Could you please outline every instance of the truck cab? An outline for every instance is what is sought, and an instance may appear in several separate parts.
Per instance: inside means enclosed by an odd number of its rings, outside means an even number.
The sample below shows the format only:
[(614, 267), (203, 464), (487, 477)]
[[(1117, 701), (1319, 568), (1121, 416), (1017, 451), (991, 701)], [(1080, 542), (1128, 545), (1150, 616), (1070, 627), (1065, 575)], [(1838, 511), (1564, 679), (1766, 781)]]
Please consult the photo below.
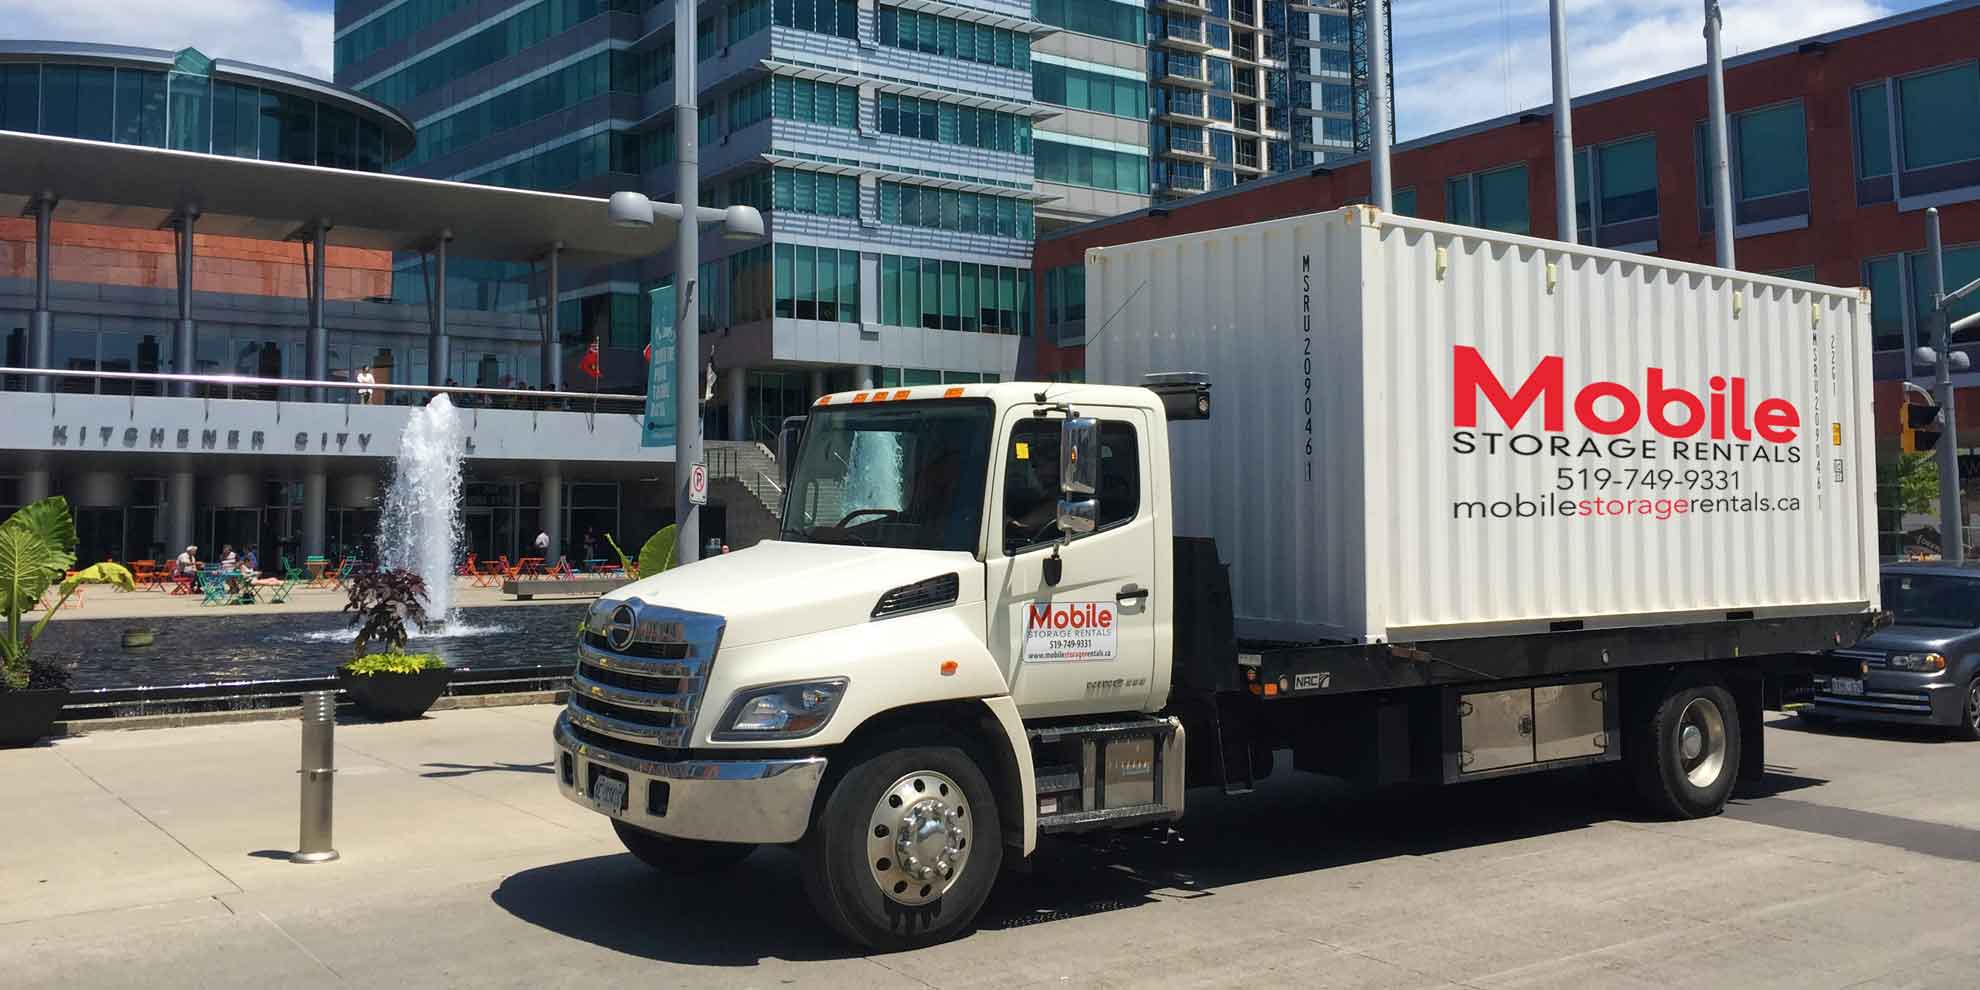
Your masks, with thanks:
[(600, 599), (587, 614), (568, 706), (555, 727), (559, 781), (566, 796), (608, 816), (632, 853), (671, 873), (732, 864), (760, 843), (803, 843), (807, 888), (827, 920), (865, 945), (900, 945), (944, 936), (976, 912), (1005, 855), (1029, 856), (1043, 818), (1068, 827), (1173, 819), (1182, 812), (1181, 722), (1149, 715), (1169, 703), (1173, 621), (1167, 408), (1176, 396), (1138, 387), (1012, 383), (864, 391), (823, 396), (813, 409), (792, 466), (779, 539), (634, 582)]

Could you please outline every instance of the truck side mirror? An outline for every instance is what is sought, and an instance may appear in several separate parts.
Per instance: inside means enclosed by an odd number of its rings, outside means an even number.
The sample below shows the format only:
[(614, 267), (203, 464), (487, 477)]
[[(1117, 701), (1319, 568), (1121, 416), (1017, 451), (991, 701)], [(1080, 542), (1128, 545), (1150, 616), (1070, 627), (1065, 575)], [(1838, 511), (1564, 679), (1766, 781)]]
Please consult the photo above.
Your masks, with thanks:
[[(1100, 431), (1098, 422), (1092, 418), (1073, 416), (1061, 422), (1060, 473), (1062, 494), (1069, 496), (1094, 496), (1098, 494), (1101, 463)], [(1063, 502), (1061, 512), (1063, 518)]]
[(1068, 538), (1091, 533), (1097, 528), (1098, 508), (1098, 501), (1092, 498), (1080, 499), (1069, 499), (1061, 498), (1057, 504), (1056, 522), (1059, 530)]

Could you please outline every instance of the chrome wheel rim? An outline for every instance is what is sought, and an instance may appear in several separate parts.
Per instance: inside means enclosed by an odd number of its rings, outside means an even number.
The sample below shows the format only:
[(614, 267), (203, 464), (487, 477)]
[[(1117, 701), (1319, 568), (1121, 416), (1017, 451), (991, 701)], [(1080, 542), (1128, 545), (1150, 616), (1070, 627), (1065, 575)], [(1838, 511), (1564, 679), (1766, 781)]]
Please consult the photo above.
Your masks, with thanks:
[(919, 771), (903, 775), (882, 793), (870, 816), (867, 837), (867, 868), (884, 897), (906, 906), (924, 905), (940, 898), (952, 888), (964, 872), (973, 840), (973, 814), (961, 788), (952, 778), (934, 771)]
[(1967, 705), (1967, 717), (1969, 725), (1976, 731), (1980, 731), (1980, 680), (1976, 680), (1970, 687)]
[(1725, 768), (1727, 741), (1724, 716), (1718, 705), (1708, 698), (1700, 697), (1689, 702), (1679, 716), (1677, 741), (1681, 766), (1689, 783), (1698, 788), (1711, 787), (1720, 777)]

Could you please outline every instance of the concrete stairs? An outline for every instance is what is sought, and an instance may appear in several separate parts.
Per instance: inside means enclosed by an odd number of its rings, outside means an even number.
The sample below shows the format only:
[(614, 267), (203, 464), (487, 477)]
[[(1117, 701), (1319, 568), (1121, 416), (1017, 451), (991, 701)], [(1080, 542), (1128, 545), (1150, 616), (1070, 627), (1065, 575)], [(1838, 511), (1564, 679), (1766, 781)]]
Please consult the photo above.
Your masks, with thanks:
[(783, 498), (781, 469), (773, 453), (762, 444), (748, 441), (707, 441), (703, 453), (709, 469), (710, 499), (726, 508), (728, 537), (730, 549), (741, 549), (776, 536), (779, 531)]

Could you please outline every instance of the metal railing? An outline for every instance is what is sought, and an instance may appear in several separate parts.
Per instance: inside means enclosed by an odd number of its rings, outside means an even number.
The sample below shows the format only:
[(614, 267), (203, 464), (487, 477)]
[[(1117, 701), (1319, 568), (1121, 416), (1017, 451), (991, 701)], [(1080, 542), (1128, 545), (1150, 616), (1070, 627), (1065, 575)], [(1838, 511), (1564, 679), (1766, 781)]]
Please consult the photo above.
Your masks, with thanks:
[[(503, 400), (499, 403), (473, 403), (501, 408), (537, 408), (547, 411), (588, 411), (595, 405), (611, 405), (623, 412), (628, 405), (644, 408), (645, 396), (641, 395), (467, 386), (443, 386), (259, 377), (254, 376), (27, 368), (0, 366), (0, 378), (9, 377), (88, 380), (204, 386), (209, 394), (192, 398), (233, 398), (233, 389), (294, 391), (300, 389), (319, 389), (349, 392), (398, 392), (425, 395), (445, 394), (452, 398)], [(252, 395), (240, 397), (247, 400), (301, 402), (305, 399), (262, 399)], [(226, 389), (230, 395), (212, 395), (211, 389)], [(49, 395), (72, 394), (49, 388)], [(7, 391), (42, 391), (41, 389), (11, 389)], [(120, 391), (115, 397), (128, 397)]]
[[(62, 719), (72, 721), (208, 711), (228, 711), (296, 707), (309, 692), (339, 690), (336, 676), (230, 681), (189, 684), (71, 690), (63, 706)], [(447, 697), (566, 690), (575, 661), (569, 663), (450, 669)]]

